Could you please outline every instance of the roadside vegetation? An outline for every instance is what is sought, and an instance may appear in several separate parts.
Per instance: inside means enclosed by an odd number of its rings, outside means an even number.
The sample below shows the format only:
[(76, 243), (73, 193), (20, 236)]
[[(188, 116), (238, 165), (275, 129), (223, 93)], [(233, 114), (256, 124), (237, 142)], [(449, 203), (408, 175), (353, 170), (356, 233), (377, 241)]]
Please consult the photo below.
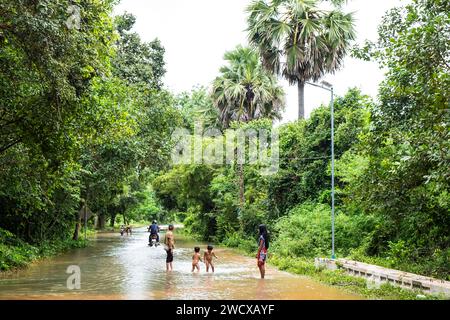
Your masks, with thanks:
[(83, 248), (89, 245), (89, 239), (95, 235), (95, 231), (89, 230), (87, 231), (88, 239), (84, 240), (84, 238), (77, 241), (74, 240), (69, 237), (64, 240), (43, 242), (35, 245), (32, 245), (18, 238), (6, 230), (0, 229), (0, 271), (12, 271), (23, 268), (36, 261), (59, 254), (68, 250), (76, 248)]
[[(341, 286), (374, 298), (414, 298), (416, 294), (385, 286), (372, 292), (366, 288), (365, 281), (334, 272), (314, 270), (312, 263), (314, 256), (331, 256), (330, 182), (331, 114), (329, 105), (317, 106), (308, 119), (304, 119), (304, 91), (309, 89), (305, 81), (316, 81), (340, 68), (346, 55), (377, 62), (387, 71), (375, 101), (355, 87), (335, 99), (336, 202), (336, 247), (338, 256), (443, 279), (450, 280), (450, 118), (449, 21), (450, 3), (444, 0), (417, 0), (387, 12), (379, 27), (379, 41), (354, 48), (354, 16), (343, 11), (340, 0), (330, 1), (331, 11), (318, 10), (323, 1), (274, 1), (253, 1), (248, 9), (249, 45), (232, 48), (224, 54), (224, 64), (210, 84), (176, 95), (165, 88), (162, 80), (166, 71), (163, 44), (157, 39), (146, 43), (132, 30), (137, 18), (130, 14), (112, 16), (115, 0), (77, 0), (83, 18), (79, 27), (67, 24), (67, 9), (71, 1), (27, 1), (3, 0), (0, 6), (0, 271), (26, 266), (33, 261), (71, 248), (84, 246), (81, 210), (86, 207), (93, 213), (88, 222), (91, 230), (115, 229), (120, 224), (143, 223), (155, 219), (161, 222), (182, 222), (188, 233), (200, 239), (252, 252), (256, 251), (257, 227), (263, 223), (268, 225), (271, 237), (270, 262), (284, 270), (307, 275), (329, 284)], [(177, 127), (193, 132), (199, 119), (205, 130), (213, 128), (224, 134), (234, 129), (261, 129), (279, 132), (279, 170), (273, 175), (262, 174), (261, 164), (171, 164), (172, 152), (177, 143), (172, 135)], [(298, 121), (275, 126), (286, 106), (285, 96), (279, 78), (285, 78), (299, 89)], [(207, 148), (214, 140), (204, 138), (202, 147)]]
[[(450, 120), (448, 110), (450, 75), (445, 56), (449, 49), (444, 30), (448, 30), (448, 3), (444, 1), (417, 1), (405, 6), (388, 11), (379, 27), (379, 41), (352, 49), (353, 56), (363, 59), (376, 61), (387, 70), (386, 77), (380, 86), (377, 102), (355, 88), (335, 100), (336, 193), (336, 241), (337, 257), (344, 257), (450, 281), (450, 208), (449, 141), (449, 128)], [(301, 273), (303, 269), (295, 267), (297, 262), (331, 255), (330, 160), (330, 106), (319, 106), (309, 118), (279, 126), (280, 170), (273, 176), (261, 175), (257, 165), (231, 166), (197, 165), (178, 165), (153, 180), (154, 190), (163, 207), (172, 212), (182, 212), (187, 230), (204, 240), (219, 243), (249, 251), (256, 251), (257, 225), (267, 223), (271, 232), (272, 242), (270, 251), (274, 260), (286, 267)], [(270, 128), (271, 120), (265, 119), (236, 122), (236, 127)], [(239, 68), (231, 67), (234, 62), (228, 60), (224, 70), (246, 70), (246, 60), (236, 59), (243, 65)], [(236, 84), (225, 86), (222, 91), (226, 97), (235, 94), (234, 87), (240, 83), (236, 80)], [(237, 72), (233, 77), (228, 71), (225, 76), (233, 79), (242, 79)], [(235, 120), (244, 111), (237, 104)], [(205, 105), (211, 98), (205, 94), (203, 100)], [(241, 181), (246, 181), (242, 197)], [(222, 102), (213, 98), (212, 106)], [(245, 100), (247, 95), (244, 91), (241, 98)], [(199, 99), (197, 90), (192, 95)]]

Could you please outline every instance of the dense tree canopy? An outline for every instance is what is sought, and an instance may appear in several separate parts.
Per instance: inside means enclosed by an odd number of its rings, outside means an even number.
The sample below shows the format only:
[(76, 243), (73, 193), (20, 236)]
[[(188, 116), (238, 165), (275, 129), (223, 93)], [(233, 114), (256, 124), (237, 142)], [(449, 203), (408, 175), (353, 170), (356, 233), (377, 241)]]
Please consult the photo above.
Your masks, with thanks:
[(0, 5), (0, 95), (2, 99), (0, 107), (1, 138), (0, 155), (0, 179), (2, 187), (0, 191), (0, 226), (33, 243), (67, 237), (77, 222), (75, 238), (79, 229), (78, 211), (85, 204), (99, 217), (99, 227), (103, 227), (105, 218), (111, 216), (112, 224), (117, 213), (123, 213), (137, 205), (140, 192), (146, 190), (149, 173), (166, 165), (171, 149), (171, 133), (181, 119), (176, 110), (171, 94), (161, 88), (165, 70), (163, 56), (164, 50), (158, 40), (148, 44), (142, 43), (137, 34), (131, 32), (135, 19), (129, 14), (112, 19), (113, 1), (78, 1), (75, 9), (70, 1), (2, 1)]
[(116, 54), (112, 62), (114, 67), (113, 70), (114, 75), (120, 78), (125, 79), (129, 82), (135, 84), (140, 84), (148, 88), (160, 89), (162, 86), (162, 79), (166, 71), (164, 65), (164, 49), (161, 45), (160, 41), (157, 39), (149, 43), (143, 43), (137, 33), (131, 31), (135, 23), (136, 19), (133, 15), (127, 13), (115, 18), (115, 25), (119, 35), (119, 39), (116, 44)]
[(383, 251), (389, 241), (402, 248), (406, 261), (417, 261), (425, 259), (441, 260), (442, 264), (434, 272), (443, 272), (448, 266), (450, 223), (450, 173), (448, 169), (450, 165), (450, 118), (448, 110), (450, 98), (449, 38), (450, 32), (449, 3), (445, 1), (416, 0), (412, 4), (391, 10), (385, 17), (379, 29), (379, 43), (370, 43), (356, 54), (372, 57), (382, 63), (388, 70), (386, 77), (380, 88), (379, 97), (380, 103), (376, 105), (372, 113), (371, 130), (364, 139), (359, 154), (368, 160), (360, 162), (358, 157), (348, 157), (349, 165), (357, 167), (359, 171), (353, 176), (350, 191), (365, 211), (378, 213), (383, 218), (375, 233), (374, 241), (369, 247), (371, 253)]

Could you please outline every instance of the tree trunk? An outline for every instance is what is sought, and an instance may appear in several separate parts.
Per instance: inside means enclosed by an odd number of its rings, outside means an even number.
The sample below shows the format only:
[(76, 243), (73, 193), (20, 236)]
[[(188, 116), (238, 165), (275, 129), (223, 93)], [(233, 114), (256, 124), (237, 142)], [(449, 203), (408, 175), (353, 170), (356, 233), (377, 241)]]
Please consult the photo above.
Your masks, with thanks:
[(244, 169), (243, 164), (239, 164), (239, 199), (241, 211), (244, 208), (245, 200), (244, 180)]
[(298, 119), (300, 120), (305, 119), (305, 103), (304, 99), (305, 93), (305, 83), (300, 81), (298, 83)]
[(106, 215), (102, 214), (98, 216), (97, 225), (97, 229), (102, 230), (105, 228), (105, 216)]
[(116, 214), (111, 214), (110, 225), (110, 227), (114, 228), (115, 222)]
[(31, 223), (28, 221), (26, 225), (26, 238), (28, 242), (32, 242), (31, 231)]
[(76, 241), (78, 241), (79, 237), (79, 233), (81, 226), (80, 222), (77, 222), (75, 227), (75, 231), (74, 232), (73, 237), (72, 239)]

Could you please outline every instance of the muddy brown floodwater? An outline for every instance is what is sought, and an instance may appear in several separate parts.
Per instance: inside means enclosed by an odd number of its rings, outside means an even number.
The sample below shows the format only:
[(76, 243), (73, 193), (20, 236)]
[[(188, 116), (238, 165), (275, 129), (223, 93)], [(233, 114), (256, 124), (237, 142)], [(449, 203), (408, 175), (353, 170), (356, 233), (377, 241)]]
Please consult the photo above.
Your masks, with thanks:
[[(138, 229), (130, 236), (121, 237), (120, 234), (98, 234), (91, 247), (80, 249), (76, 249), (53, 258), (41, 261), (24, 270), (9, 274), (0, 274), (0, 299), (165, 299), (206, 299), (220, 300), (231, 299), (266, 300), (276, 299), (287, 300), (316, 299), (362, 299), (362, 297), (345, 292), (338, 288), (327, 286), (305, 277), (290, 274), (271, 267), (267, 268), (266, 279), (260, 280), (255, 260), (244, 256), (231, 249), (216, 247), (215, 252), (219, 259), (215, 261), (216, 272), (207, 274), (203, 263), (200, 273), (191, 273), (191, 259), (194, 246), (200, 245), (203, 251), (207, 245), (187, 239), (176, 238), (176, 249), (174, 253), (174, 270), (170, 274), (165, 271), (165, 252), (161, 245), (156, 248), (147, 246), (148, 234), (145, 229)], [(66, 281), (70, 275), (65, 272), (70, 265), (79, 266), (81, 271), (81, 288), (77, 290), (68, 290)]]

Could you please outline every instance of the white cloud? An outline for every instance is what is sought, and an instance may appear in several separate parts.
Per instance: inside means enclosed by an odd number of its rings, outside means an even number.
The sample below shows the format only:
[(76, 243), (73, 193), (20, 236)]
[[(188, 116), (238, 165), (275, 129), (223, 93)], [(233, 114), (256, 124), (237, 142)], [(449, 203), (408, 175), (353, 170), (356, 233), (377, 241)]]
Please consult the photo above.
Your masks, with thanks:
[[(209, 85), (217, 75), (219, 69), (223, 64), (223, 55), (225, 51), (231, 50), (239, 44), (247, 44), (245, 9), (250, 0), (242, 0), (123, 0), (116, 8), (117, 15), (126, 11), (135, 14), (137, 18), (135, 29), (145, 41), (150, 41), (157, 37), (161, 40), (166, 52), (167, 73), (165, 79), (166, 86), (174, 92), (188, 91), (195, 85)], [(348, 88), (359, 87), (365, 93), (375, 97), (377, 92), (378, 85), (383, 77), (383, 73), (375, 63), (359, 61), (348, 57), (345, 62), (344, 68), (333, 75), (328, 75), (323, 79), (334, 84), (337, 95), (345, 94)], [(382, 17), (387, 10), (404, 2), (397, 0), (379, 0), (375, 1), (359, 0), (350, 0), (346, 8), (347, 11), (355, 12), (358, 42), (362, 42), (366, 39), (376, 40), (377, 34), (377, 29)], [(308, 87), (305, 98), (307, 117), (316, 106), (329, 101), (329, 93), (316, 88)], [(295, 120), (297, 116), (297, 93), (296, 86), (290, 86), (283, 80), (287, 96), (287, 107), (283, 118), (283, 122)]]

